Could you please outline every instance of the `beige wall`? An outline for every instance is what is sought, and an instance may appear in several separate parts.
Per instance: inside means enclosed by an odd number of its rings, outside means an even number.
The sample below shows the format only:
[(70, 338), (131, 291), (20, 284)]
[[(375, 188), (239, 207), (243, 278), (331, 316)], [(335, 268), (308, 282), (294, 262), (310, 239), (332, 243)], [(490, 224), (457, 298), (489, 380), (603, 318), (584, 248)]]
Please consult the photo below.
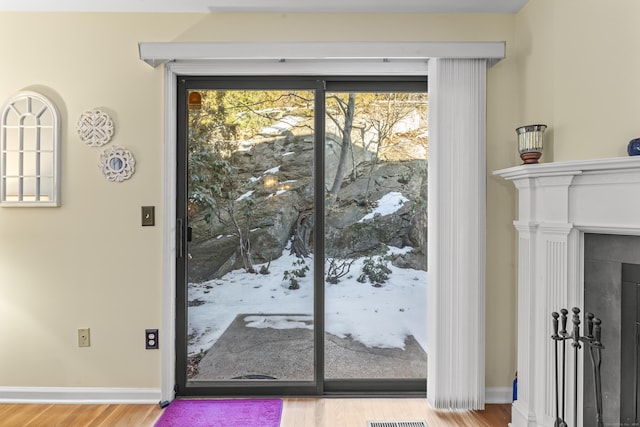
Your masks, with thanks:
[[(518, 15), (345, 15), (231, 14), (58, 14), (0, 13), (0, 101), (21, 90), (37, 90), (52, 99), (62, 112), (62, 206), (58, 208), (0, 208), (0, 386), (109, 387), (160, 387), (161, 352), (143, 350), (143, 329), (161, 327), (162, 227), (140, 227), (140, 205), (156, 205), (158, 224), (162, 221), (163, 70), (149, 67), (138, 59), (137, 43), (143, 41), (507, 41), (507, 57), (488, 72), (488, 171), (518, 164), (514, 127), (537, 120), (549, 124), (555, 160), (624, 155), (624, 145), (634, 135), (637, 118), (630, 100), (639, 98), (640, 83), (632, 71), (638, 69), (639, 38), (632, 37), (632, 12), (638, 17), (639, 8), (626, 0), (609, 1), (618, 7), (610, 12), (596, 0), (565, 0), (560, 6), (549, 0), (534, 0)], [(515, 237), (511, 222), (515, 216), (515, 193), (510, 185), (488, 175), (487, 307), (487, 387), (509, 387), (515, 368)], [(117, 184), (105, 181), (97, 167), (99, 148), (86, 147), (75, 135), (75, 122), (82, 111), (98, 107), (113, 115), (117, 131), (111, 144), (125, 146), (136, 156), (137, 168), (132, 180)], [(75, 340), (78, 327), (91, 327), (92, 347), (79, 349)], [(573, 26), (574, 13), (564, 4), (579, 5), (581, 22)], [(603, 23), (583, 10), (587, 9), (611, 19)], [(611, 57), (611, 46), (630, 56)]]
[(531, 0), (516, 17), (517, 54), (523, 95), (518, 101), (523, 123), (541, 121), (549, 125), (550, 151), (544, 155), (547, 161), (558, 161), (626, 156), (626, 147), (629, 140), (640, 136), (640, 122), (638, 118), (638, 100), (640, 96), (640, 79), (637, 74), (640, 69), (640, 43), (635, 24), (640, 17), (640, 2), (621, 0), (603, 2), (598, 0)]
[[(626, 149), (629, 140), (640, 136), (637, 101), (640, 97), (640, 55), (640, 38), (635, 30), (634, 24), (640, 16), (640, 2), (617, 0), (604, 2), (597, 0), (531, 0), (515, 17), (515, 42), (511, 54), (515, 64), (518, 89), (513, 95), (516, 99), (518, 125), (541, 123), (548, 124), (542, 162), (578, 160), (627, 156)], [(489, 219), (489, 247), (492, 239), (492, 230), (501, 232), (499, 242), (504, 242), (502, 228), (493, 228)], [(506, 273), (502, 259), (494, 270)], [(499, 209), (509, 209), (502, 198), (498, 203)], [(512, 240), (516, 240), (516, 233), (511, 229)], [(512, 201), (517, 196), (510, 191)], [(513, 255), (504, 259), (514, 261)], [(500, 129), (507, 124), (499, 122)], [(518, 215), (514, 209), (513, 218)]]

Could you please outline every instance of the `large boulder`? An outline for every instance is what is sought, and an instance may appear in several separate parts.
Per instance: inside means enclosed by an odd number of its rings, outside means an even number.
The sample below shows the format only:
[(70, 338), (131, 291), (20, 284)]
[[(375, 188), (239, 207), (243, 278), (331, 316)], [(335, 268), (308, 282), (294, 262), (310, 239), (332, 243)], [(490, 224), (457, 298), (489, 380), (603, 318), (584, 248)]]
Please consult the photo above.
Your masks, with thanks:
[[(427, 160), (414, 159), (407, 161), (387, 161), (376, 164), (362, 160), (356, 168), (357, 179), (348, 178), (353, 175), (350, 168), (336, 199), (327, 202), (325, 218), (325, 252), (328, 257), (362, 257), (384, 252), (387, 246), (412, 247), (411, 253), (395, 257), (392, 262), (399, 266), (426, 270), (427, 190)], [(314, 148), (312, 135), (287, 133), (282, 135), (265, 137), (252, 140), (251, 149), (234, 153), (230, 160), (238, 172), (236, 193), (238, 197), (234, 202), (235, 221), (250, 235), (253, 264), (265, 263), (281, 256), (294, 234), (299, 219), (314, 211), (313, 173), (314, 167)], [(190, 218), (194, 238), (189, 247), (189, 281), (199, 282), (222, 276), (232, 270), (245, 267), (239, 249), (239, 239), (233, 225), (233, 219), (221, 205), (219, 212), (198, 212)], [(374, 210), (382, 197), (391, 192), (401, 193), (407, 201), (394, 213), (375, 215), (367, 220), (362, 219)], [(327, 170), (335, 170), (335, 165), (327, 165)], [(327, 176), (327, 186), (333, 177)], [(327, 161), (335, 160), (328, 156)]]

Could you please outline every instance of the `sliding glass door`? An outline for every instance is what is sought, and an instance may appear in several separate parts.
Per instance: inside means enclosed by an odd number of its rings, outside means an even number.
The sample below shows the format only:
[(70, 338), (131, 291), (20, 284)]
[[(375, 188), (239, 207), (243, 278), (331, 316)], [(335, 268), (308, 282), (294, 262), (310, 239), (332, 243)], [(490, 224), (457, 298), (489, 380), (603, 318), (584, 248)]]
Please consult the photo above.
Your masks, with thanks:
[(365, 391), (424, 392), (426, 371), (426, 143), (426, 78), (379, 79), (331, 78), (212, 78), (191, 77), (178, 80), (177, 295), (177, 395), (319, 395), (331, 392), (358, 393)]
[(348, 84), (335, 85), (336, 91), (326, 91), (325, 150), (325, 284), (325, 379), (329, 390), (369, 391), (374, 390), (417, 390), (423, 387), (427, 370), (426, 331), (427, 239), (427, 101), (425, 92), (403, 92), (378, 83), (354, 85)]

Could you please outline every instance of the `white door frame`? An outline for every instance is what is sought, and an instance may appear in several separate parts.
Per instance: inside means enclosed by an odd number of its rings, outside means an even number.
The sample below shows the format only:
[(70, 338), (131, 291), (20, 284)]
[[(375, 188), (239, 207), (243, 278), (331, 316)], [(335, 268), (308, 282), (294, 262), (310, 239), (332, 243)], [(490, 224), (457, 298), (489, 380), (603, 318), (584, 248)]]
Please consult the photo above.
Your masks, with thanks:
[(165, 63), (165, 99), (163, 186), (163, 249), (162, 328), (160, 332), (164, 343), (162, 350), (162, 374), (161, 401), (171, 401), (174, 397), (176, 358), (175, 346), (176, 328), (176, 216), (175, 203), (177, 192), (176, 184), (177, 128), (177, 77), (181, 75), (189, 76), (210, 75), (427, 75), (429, 58), (482, 58), (494, 63), (505, 57), (505, 42), (425, 42), (375, 43), (369, 42), (331, 43), (139, 43), (140, 58), (154, 67)]

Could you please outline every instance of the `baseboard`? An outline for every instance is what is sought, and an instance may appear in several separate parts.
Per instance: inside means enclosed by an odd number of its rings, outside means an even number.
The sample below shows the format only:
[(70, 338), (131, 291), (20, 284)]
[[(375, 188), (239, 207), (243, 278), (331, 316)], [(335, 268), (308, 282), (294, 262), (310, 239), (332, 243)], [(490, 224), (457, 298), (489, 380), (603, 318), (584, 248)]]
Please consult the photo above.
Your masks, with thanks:
[[(60, 387), (0, 387), (0, 403), (67, 403), (88, 404), (92, 403), (103, 404), (109, 403), (120, 404), (154, 404), (161, 401), (161, 388), (94, 388), (90, 387), (84, 388)], [(501, 404), (512, 403), (512, 389), (508, 387), (488, 387), (485, 391), (485, 404)]]
[(160, 388), (117, 388), (69, 387), (0, 387), (0, 403), (24, 403), (79, 404), (90, 404), (94, 403), (99, 404), (151, 404), (158, 403), (161, 399), (161, 392)]
[(513, 402), (513, 389), (510, 387), (487, 387), (485, 390), (485, 403), (490, 404), (505, 404)]

